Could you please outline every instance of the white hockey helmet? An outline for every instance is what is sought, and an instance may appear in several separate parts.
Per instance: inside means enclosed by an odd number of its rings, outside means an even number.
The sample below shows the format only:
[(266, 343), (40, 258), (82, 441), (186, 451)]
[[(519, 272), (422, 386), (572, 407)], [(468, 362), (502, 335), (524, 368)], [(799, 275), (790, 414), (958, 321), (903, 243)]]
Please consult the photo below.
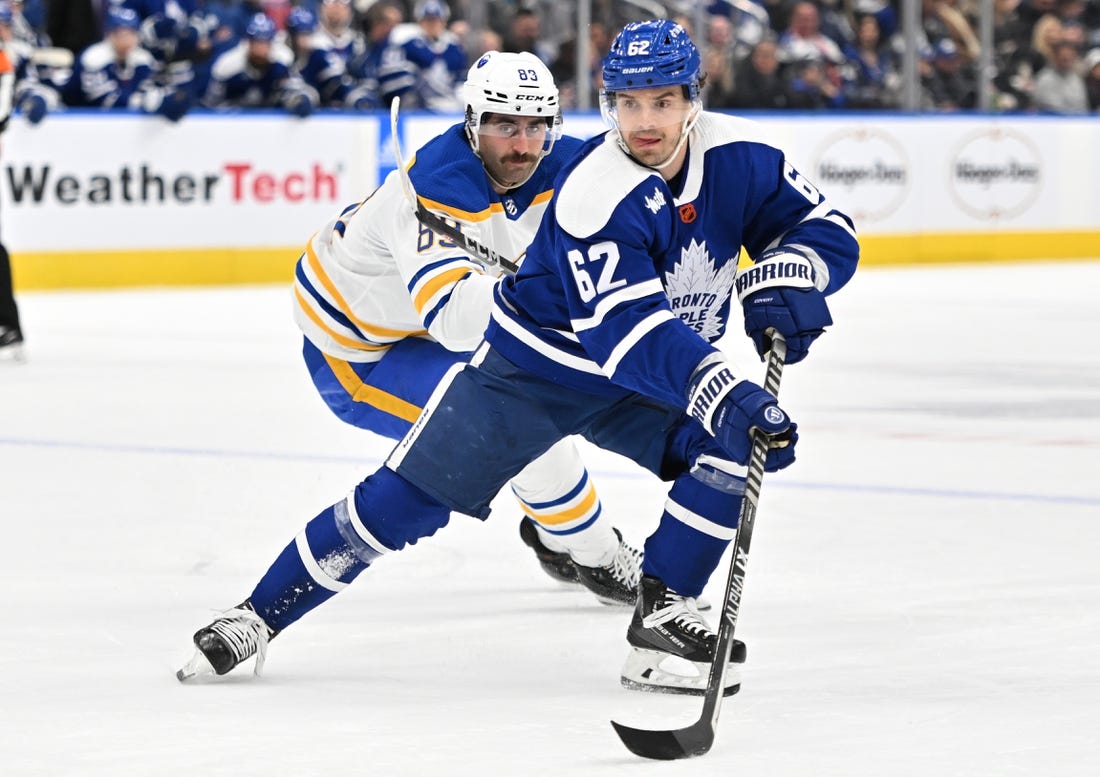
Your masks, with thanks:
[(466, 130), (475, 153), (479, 151), (478, 133), (484, 117), (487, 113), (521, 116), (546, 117), (549, 130), (543, 149), (543, 157), (548, 153), (561, 132), (562, 117), (560, 109), (559, 92), (552, 75), (544, 63), (531, 53), (509, 53), (490, 51), (482, 55), (470, 69), (463, 88)]

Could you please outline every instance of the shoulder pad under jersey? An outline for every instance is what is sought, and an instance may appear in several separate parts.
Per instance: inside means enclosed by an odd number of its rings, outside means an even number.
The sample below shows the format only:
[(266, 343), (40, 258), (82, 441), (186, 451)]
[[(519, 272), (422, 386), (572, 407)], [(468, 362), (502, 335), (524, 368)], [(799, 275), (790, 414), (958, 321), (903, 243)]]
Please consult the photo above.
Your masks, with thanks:
[(419, 198), (441, 204), (449, 211), (464, 212), (475, 214), (487, 211), (490, 205), (489, 184), (480, 160), (473, 152), (466, 140), (463, 124), (456, 124), (417, 150), (409, 175)]
[(738, 142), (758, 143), (774, 146), (769, 140), (762, 125), (755, 121), (741, 117), (704, 111), (696, 124), (691, 136), (692, 149), (706, 150), (718, 146)]
[(566, 175), (557, 194), (556, 215), (558, 225), (577, 238), (587, 238), (601, 230), (608, 222), (612, 214), (626, 196), (649, 177), (660, 177), (658, 172), (634, 162), (619, 148), (614, 131), (603, 135), (603, 140)]

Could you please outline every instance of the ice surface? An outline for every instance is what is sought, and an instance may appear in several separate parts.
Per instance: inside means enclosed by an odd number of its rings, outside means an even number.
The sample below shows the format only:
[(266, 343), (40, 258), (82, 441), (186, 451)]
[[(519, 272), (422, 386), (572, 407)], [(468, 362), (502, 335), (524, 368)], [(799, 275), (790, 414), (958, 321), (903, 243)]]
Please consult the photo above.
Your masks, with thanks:
[[(390, 444), (337, 422), (313, 393), (300, 357), (286, 288), (22, 294), (29, 363), (0, 365), (0, 582), (0, 775), (147, 777), (351, 775), (735, 775), (739, 777), (912, 777), (1097, 774), (1100, 713), (1100, 262), (919, 270), (865, 270), (832, 302), (836, 326), (816, 345), (810, 361), (785, 371), (782, 401), (803, 430), (796, 467), (765, 479), (738, 635), (750, 645), (742, 694), (725, 701), (715, 748), (703, 759), (676, 763), (641, 762), (621, 746), (607, 720), (665, 729), (695, 720), (699, 699), (629, 692), (618, 686), (628, 612), (553, 585), (517, 537), (517, 510), (505, 495), (488, 523), (460, 517), (434, 538), (373, 566), (352, 587), (274, 641), (263, 679), (239, 671), (220, 683), (181, 687), (172, 674), (190, 655), (190, 635), (216, 609), (236, 604), (301, 525), (378, 465)], [(660, 511), (664, 488), (629, 462), (586, 446), (584, 451), (609, 514), (630, 539), (643, 540)], [(737, 332), (723, 345), (759, 370)], [(720, 597), (724, 567), (707, 592)]]

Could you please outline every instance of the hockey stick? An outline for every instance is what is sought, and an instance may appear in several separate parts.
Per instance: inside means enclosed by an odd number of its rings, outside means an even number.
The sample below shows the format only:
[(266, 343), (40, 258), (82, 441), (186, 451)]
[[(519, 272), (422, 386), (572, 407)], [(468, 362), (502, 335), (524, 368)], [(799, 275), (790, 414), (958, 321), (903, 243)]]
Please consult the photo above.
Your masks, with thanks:
[(406, 199), (412, 208), (418, 221), (427, 228), (454, 241), (458, 247), (482, 264), (498, 267), (507, 273), (514, 273), (519, 269), (518, 264), (494, 251), (489, 247), (466, 235), (454, 225), (448, 223), (425, 207), (421, 202), (412, 184), (401, 149), (398, 131), (399, 98), (394, 98), (390, 110), (391, 136), (397, 169)]
[[(642, 757), (661, 760), (673, 760), (703, 755), (708, 752), (714, 742), (716, 726), (724, 693), (725, 681), (743, 589), (746, 569), (768, 448), (768, 438), (759, 431), (754, 431), (745, 491), (741, 508), (720, 621), (700, 718), (688, 727), (672, 730), (646, 730), (634, 728), (610, 721), (627, 749)], [(771, 344), (763, 387), (777, 398), (786, 352), (786, 341), (774, 330), (769, 330)]]

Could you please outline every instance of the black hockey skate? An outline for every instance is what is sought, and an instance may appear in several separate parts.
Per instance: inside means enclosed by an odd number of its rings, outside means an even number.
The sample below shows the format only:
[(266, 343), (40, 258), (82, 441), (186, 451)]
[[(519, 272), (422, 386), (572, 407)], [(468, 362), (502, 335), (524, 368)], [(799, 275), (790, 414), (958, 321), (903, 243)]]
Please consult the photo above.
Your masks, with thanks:
[[(623, 668), (621, 682), (626, 687), (639, 690), (700, 695), (704, 693), (717, 636), (700, 616), (694, 599), (682, 596), (668, 588), (660, 579), (648, 575), (641, 578), (636, 608), (626, 636), (631, 649)], [(739, 667), (731, 666), (726, 676), (725, 696), (730, 696), (740, 689)], [(731, 645), (730, 664), (742, 664), (746, 657), (746, 646), (735, 639)]]
[(0, 360), (10, 358), (17, 362), (23, 362), (25, 359), (23, 352), (23, 344), (24, 340), (22, 334), (19, 329), (5, 326), (0, 326)]
[(197, 649), (191, 660), (176, 673), (179, 681), (184, 682), (196, 677), (208, 676), (212, 674), (224, 675), (252, 656), (256, 656), (254, 674), (261, 675), (266, 653), (267, 644), (278, 632), (270, 628), (255, 611), (247, 599), (240, 605), (223, 613), (194, 634), (193, 641)]
[(552, 578), (563, 583), (570, 584), (579, 583), (576, 567), (567, 552), (555, 552), (544, 545), (539, 536), (534, 522), (527, 518), (523, 518), (520, 523), (520, 536), (523, 542), (534, 551), (543, 570)]
[(613, 560), (605, 567), (587, 567), (574, 562), (577, 578), (582, 585), (597, 596), (600, 602), (610, 605), (634, 605), (638, 597), (638, 581), (641, 576), (642, 552), (624, 541), (618, 529), (614, 530), (620, 542)]

